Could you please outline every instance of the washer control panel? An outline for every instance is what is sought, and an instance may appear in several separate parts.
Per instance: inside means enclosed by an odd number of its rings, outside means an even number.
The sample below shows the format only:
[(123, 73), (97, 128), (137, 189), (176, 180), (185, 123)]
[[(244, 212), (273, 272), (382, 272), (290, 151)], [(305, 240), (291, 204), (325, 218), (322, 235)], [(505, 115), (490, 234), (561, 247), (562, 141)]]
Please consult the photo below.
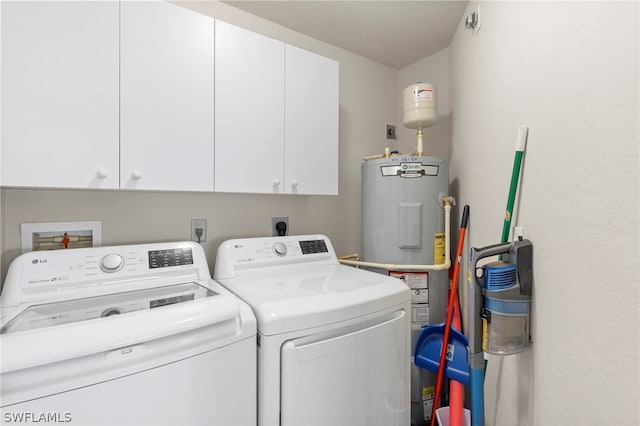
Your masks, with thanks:
[(115, 282), (125, 282), (130, 279), (138, 280), (150, 277), (158, 278), (179, 274), (193, 275), (195, 279), (211, 279), (204, 250), (199, 244), (192, 242), (171, 242), (133, 245), (28, 252), (14, 259), (8, 271), (2, 296), (2, 306), (9, 306), (8, 300), (20, 300), (36, 298), (38, 293), (62, 290), (66, 291)]

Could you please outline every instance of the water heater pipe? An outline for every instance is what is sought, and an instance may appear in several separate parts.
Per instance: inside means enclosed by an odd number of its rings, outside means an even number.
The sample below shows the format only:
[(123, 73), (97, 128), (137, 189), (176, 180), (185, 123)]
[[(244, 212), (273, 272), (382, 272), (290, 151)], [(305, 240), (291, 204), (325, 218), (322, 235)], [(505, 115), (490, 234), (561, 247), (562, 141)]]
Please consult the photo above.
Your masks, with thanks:
[(385, 147), (385, 151), (384, 154), (378, 154), (370, 155), (363, 157), (363, 160), (366, 161), (375, 159), (388, 158), (391, 156), (391, 151), (389, 147)]
[(424, 155), (423, 146), (423, 129), (418, 127), (417, 132), (417, 156), (420, 157)]
[(390, 271), (436, 271), (447, 270), (451, 267), (450, 250), (450, 218), (451, 206), (455, 201), (454, 197), (450, 196), (443, 197), (445, 220), (445, 246), (446, 260), (443, 264), (423, 265), (384, 264), (383, 263), (367, 262), (362, 261), (350, 260), (343, 258), (350, 256), (345, 256), (338, 259), (340, 263), (347, 265), (383, 269)]

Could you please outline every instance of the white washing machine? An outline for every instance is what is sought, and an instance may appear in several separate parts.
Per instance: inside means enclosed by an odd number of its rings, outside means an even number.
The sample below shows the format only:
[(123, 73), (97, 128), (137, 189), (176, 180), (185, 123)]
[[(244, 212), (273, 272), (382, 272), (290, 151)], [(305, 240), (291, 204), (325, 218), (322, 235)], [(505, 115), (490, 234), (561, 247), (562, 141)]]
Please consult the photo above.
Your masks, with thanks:
[(32, 252), (19, 256), (10, 265), (0, 300), (2, 310), (0, 334), (0, 399), (2, 423), (41, 424), (48, 423), (134, 425), (245, 425), (256, 424), (256, 319), (247, 305), (211, 279), (204, 251), (199, 244), (185, 242)]
[(410, 289), (397, 279), (339, 264), (329, 239), (322, 235), (299, 236), (226, 240), (218, 249), (214, 274), (214, 278), (249, 304), (255, 313), (258, 323), (258, 425), (410, 425)]

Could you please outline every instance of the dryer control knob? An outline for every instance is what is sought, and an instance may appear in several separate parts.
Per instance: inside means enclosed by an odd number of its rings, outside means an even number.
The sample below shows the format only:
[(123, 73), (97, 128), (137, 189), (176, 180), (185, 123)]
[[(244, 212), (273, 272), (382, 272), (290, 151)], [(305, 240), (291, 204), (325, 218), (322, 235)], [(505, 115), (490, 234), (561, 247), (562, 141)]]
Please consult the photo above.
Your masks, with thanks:
[(281, 256), (285, 256), (287, 253), (287, 248), (285, 244), (281, 242), (278, 242), (273, 245), (273, 250), (276, 255)]
[(113, 253), (105, 256), (101, 259), (99, 264), (100, 268), (103, 272), (110, 273), (114, 273), (120, 270), (124, 267), (125, 262), (123, 257), (118, 254)]

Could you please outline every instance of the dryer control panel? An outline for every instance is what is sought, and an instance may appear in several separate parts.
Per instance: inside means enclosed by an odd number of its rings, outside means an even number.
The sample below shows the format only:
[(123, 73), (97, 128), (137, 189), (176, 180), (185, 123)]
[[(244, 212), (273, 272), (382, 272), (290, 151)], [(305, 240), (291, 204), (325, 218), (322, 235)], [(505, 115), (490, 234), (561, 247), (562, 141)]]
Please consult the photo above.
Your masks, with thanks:
[(327, 264), (338, 264), (334, 250), (329, 239), (323, 235), (303, 235), (296, 236), (237, 239), (225, 241), (218, 249), (214, 271), (214, 278), (228, 278), (240, 275), (247, 271), (271, 266), (275, 267), (300, 263)]

